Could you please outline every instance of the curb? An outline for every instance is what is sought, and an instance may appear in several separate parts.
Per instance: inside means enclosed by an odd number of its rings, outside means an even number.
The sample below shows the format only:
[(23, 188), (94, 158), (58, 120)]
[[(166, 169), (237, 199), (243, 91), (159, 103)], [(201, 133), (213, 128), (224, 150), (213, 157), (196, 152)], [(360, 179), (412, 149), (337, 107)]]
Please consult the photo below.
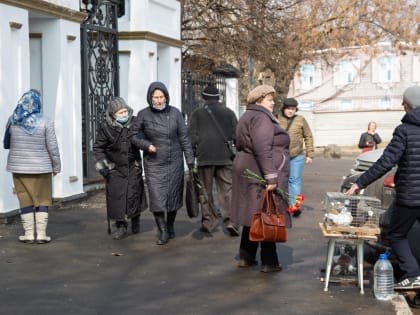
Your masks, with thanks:
[(396, 311), (396, 315), (413, 315), (412, 311), (405, 298), (401, 293), (397, 293), (393, 298), (391, 301)]

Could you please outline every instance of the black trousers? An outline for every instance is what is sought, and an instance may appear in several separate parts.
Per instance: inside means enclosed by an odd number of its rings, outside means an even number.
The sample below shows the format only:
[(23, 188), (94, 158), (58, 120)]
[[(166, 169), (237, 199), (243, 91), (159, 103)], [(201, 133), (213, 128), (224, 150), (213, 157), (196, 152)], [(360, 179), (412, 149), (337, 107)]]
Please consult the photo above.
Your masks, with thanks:
[(262, 265), (275, 265), (279, 264), (276, 248), (276, 242), (255, 242), (249, 240), (249, 235), (250, 227), (246, 226), (243, 226), (240, 245), (240, 251), (239, 253), (240, 259), (244, 259), (250, 262), (251, 261), (256, 260), (256, 255), (259, 245), (260, 247), (260, 251), (261, 261)]
[(412, 252), (407, 236), (415, 222), (420, 220), (420, 207), (409, 207), (400, 205), (395, 201), (392, 206), (392, 210), (390, 222), (390, 231), (389, 231), (392, 250), (393, 250), (397, 257), (398, 262), (401, 269), (405, 274), (402, 278), (412, 278), (420, 276), (420, 270), (418, 262)]

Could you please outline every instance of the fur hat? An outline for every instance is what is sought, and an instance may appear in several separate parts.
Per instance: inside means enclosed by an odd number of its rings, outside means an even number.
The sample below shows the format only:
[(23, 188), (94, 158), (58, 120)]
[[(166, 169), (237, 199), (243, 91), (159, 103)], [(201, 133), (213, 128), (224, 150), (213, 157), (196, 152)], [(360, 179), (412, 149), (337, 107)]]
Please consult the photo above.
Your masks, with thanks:
[(214, 85), (210, 84), (202, 91), (202, 95), (204, 99), (219, 99), (220, 94), (219, 93), (218, 89)]
[(275, 91), (273, 87), (268, 85), (260, 85), (250, 91), (247, 97), (247, 104), (255, 104), (260, 98), (264, 98), (266, 95), (271, 94), (275, 94)]
[(420, 86), (416, 85), (417, 86), (412, 86), (406, 89), (403, 94), (403, 99), (404, 103), (405, 103), (413, 109), (419, 107), (420, 107)]
[(298, 105), (298, 103), (296, 99), (292, 98), (286, 98), (283, 102), (283, 107), (297, 107)]

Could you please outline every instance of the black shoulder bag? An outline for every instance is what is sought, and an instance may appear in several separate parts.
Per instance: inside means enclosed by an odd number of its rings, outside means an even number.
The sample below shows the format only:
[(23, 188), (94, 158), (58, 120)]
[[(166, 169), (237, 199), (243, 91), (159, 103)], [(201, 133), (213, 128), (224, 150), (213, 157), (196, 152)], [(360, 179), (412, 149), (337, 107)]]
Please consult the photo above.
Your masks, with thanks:
[(215, 118), (210, 108), (206, 105), (203, 107), (206, 109), (214, 123), (216, 127), (216, 128), (222, 137), (227, 146), (229, 151), (231, 155), (230, 158), (233, 160), (236, 155), (237, 152), (236, 147), (233, 141), (231, 140), (227, 140), (227, 139), (224, 134), (224, 133), (219, 124)]

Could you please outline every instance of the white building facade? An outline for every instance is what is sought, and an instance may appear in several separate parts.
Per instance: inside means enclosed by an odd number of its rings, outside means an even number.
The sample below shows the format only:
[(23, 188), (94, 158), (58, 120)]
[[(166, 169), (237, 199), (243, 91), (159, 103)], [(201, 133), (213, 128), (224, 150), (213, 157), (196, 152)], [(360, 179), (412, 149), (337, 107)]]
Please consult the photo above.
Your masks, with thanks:
[(306, 118), (311, 127), (314, 137), (314, 146), (323, 147), (333, 143), (341, 146), (353, 146), (358, 144), (360, 134), (366, 131), (368, 122), (373, 121), (377, 122), (377, 130), (385, 143), (391, 139), (394, 128), (399, 124), (404, 112), (401, 105), (403, 92), (407, 87), (420, 84), (420, 54), (410, 50), (401, 53), (395, 49), (388, 43), (383, 43), (377, 47), (377, 53), (372, 57), (364, 53), (362, 48), (348, 48), (344, 57), (329, 65), (322, 61), (303, 61), (290, 86), (288, 97), (295, 97), (299, 103), (300, 114)]
[[(53, 178), (53, 199), (70, 200), (85, 195), (83, 183), (81, 75), (81, 53), (80, 26), (86, 18), (86, 13), (81, 12), (81, 0), (0, 0), (0, 106), (4, 114), (0, 119), (0, 124), (2, 132), (21, 95), (32, 87), (41, 90), (44, 114), (54, 120), (57, 137), (61, 155), (62, 172)], [(150, 82), (158, 80), (164, 82), (168, 87), (171, 97), (171, 104), (180, 108), (181, 93), (180, 5), (178, 0), (125, 0), (125, 15), (119, 19), (120, 87), (120, 95), (137, 111), (147, 106), (146, 97), (147, 88)], [(0, 220), (18, 214), (18, 201), (13, 189), (12, 176), (6, 170), (8, 150), (1, 150), (0, 157), (0, 201)]]
[(126, 0), (126, 13), (119, 21), (120, 81), (120, 94), (135, 111), (147, 107), (146, 94), (149, 83), (156, 81), (162, 81), (167, 87), (170, 95), (171, 105), (181, 109), (181, 49), (182, 45), (180, 28), (181, 22), (180, 4), (178, 0)]

